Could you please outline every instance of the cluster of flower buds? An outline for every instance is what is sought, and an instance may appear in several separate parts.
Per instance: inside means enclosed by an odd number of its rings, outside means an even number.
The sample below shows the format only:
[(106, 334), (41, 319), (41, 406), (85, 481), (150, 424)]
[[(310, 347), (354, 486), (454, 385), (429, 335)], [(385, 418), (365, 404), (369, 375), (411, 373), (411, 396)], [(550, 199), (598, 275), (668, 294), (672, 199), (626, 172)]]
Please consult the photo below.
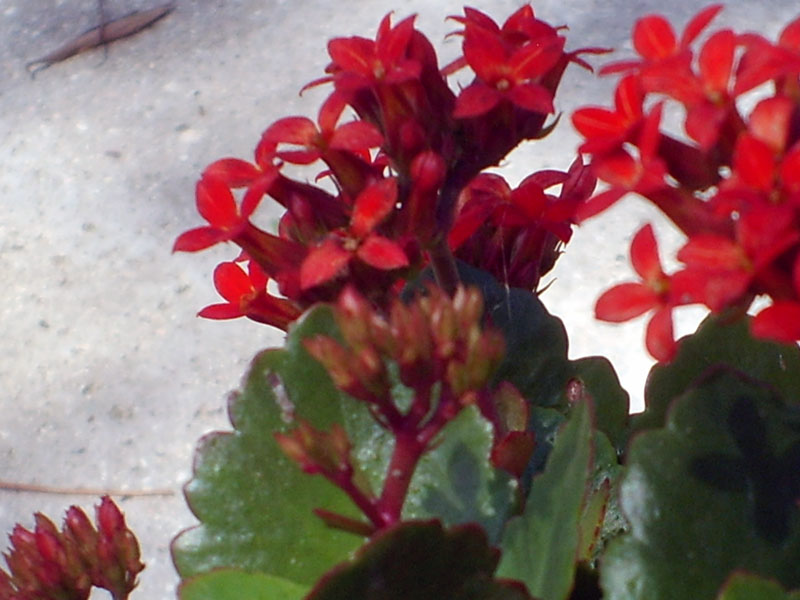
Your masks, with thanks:
[[(353, 480), (357, 470), (351, 463), (349, 442), (344, 431), (337, 427), (328, 433), (318, 431), (302, 421), (293, 432), (275, 436), (284, 452), (309, 473), (321, 473), (347, 493), (377, 528), (397, 522), (415, 466), (437, 435), (466, 406), (475, 404), (495, 426), (495, 463), (519, 475), (533, 448), (533, 439), (524, 431), (527, 425), (526, 402), (510, 384), (503, 384), (495, 393), (489, 389), (492, 373), (504, 354), (504, 341), (501, 332), (482, 326), (483, 302), (478, 289), (459, 287), (452, 298), (438, 287), (429, 286), (407, 305), (396, 299), (385, 316), (351, 287), (346, 287), (333, 308), (343, 341), (324, 336), (309, 338), (304, 343), (308, 352), (324, 366), (337, 388), (367, 405), (376, 421), (394, 436), (395, 444), (384, 488), (378, 497)], [(408, 391), (398, 397), (398, 384)]]
[[(213, 280), (226, 302), (205, 308), (200, 315), (218, 319), (242, 316), (285, 329), (310, 303), (334, 300), (346, 286), (353, 285), (376, 306), (387, 307), (400, 286), (430, 264), (442, 286), (452, 293), (458, 282), (452, 251), (501, 277), (513, 273), (513, 284), (533, 289), (558, 256), (557, 246), (569, 239), (576, 209), (594, 190), (594, 179), (578, 160), (568, 173), (546, 171), (530, 176), (513, 192), (500, 176), (479, 175), (524, 140), (543, 137), (553, 128), (544, 124), (554, 111), (553, 97), (566, 66), (572, 62), (588, 67), (579, 54), (603, 52), (595, 47), (567, 53), (559, 30), (538, 19), (526, 4), (500, 26), (483, 13), (469, 8), (453, 19), (462, 26), (463, 56), (440, 70), (432, 43), (414, 27), (414, 16), (392, 25), (389, 14), (381, 21), (376, 38), (350, 37), (331, 40), (328, 46), (331, 61), (326, 76), (308, 85), (333, 84), (333, 91), (321, 106), (316, 122), (300, 116), (280, 119), (266, 129), (255, 151), (254, 163), (227, 157), (208, 166), (196, 188), (197, 208), (209, 225), (185, 232), (175, 241), (174, 250), (197, 251), (223, 241), (233, 242), (243, 250), (235, 261), (220, 265)], [(308, 165), (321, 160), (325, 166), (321, 175), (333, 183), (327, 189), (294, 180), (280, 172), (284, 164)], [(263, 231), (250, 220), (265, 195), (285, 207), (276, 235)], [(446, 78), (466, 66), (474, 72), (474, 81), (456, 93), (449, 88)], [(354, 121), (338, 124), (347, 107), (357, 116)], [(275, 282), (282, 299), (267, 292), (269, 279)], [(546, 187), (563, 186), (557, 198), (544, 193)]]
[[(768, 297), (773, 303), (758, 313), (751, 324), (754, 335), (791, 343), (800, 340), (800, 127), (800, 19), (790, 22), (775, 43), (755, 34), (738, 34), (727, 28), (708, 36), (696, 52), (694, 42), (722, 8), (715, 4), (701, 11), (689, 22), (679, 39), (665, 18), (653, 14), (636, 22), (632, 41), (640, 59), (607, 66), (602, 72), (623, 74), (616, 90), (614, 109), (586, 108), (574, 112), (573, 123), (586, 140), (579, 150), (591, 154), (594, 173), (611, 186), (578, 208), (577, 219), (585, 219), (605, 209), (630, 190), (652, 202), (689, 237), (676, 256), (685, 266), (671, 275), (663, 273), (654, 236), (648, 225), (634, 236), (630, 258), (643, 282), (618, 285), (601, 297), (595, 310), (598, 318), (620, 322), (654, 310), (646, 335), (648, 351), (659, 360), (670, 360), (676, 350), (672, 325), (672, 308), (688, 304), (703, 304), (715, 313), (741, 314), (758, 294)], [(685, 114), (683, 140), (664, 131), (660, 122), (665, 101), (679, 102)], [(743, 114), (741, 97), (756, 88), (760, 99), (749, 114)]]
[(9, 571), (0, 570), (0, 597), (4, 600), (84, 600), (89, 597), (92, 585), (108, 590), (115, 600), (125, 600), (136, 585), (137, 574), (145, 567), (140, 560), (139, 546), (134, 534), (127, 528), (123, 515), (113, 501), (107, 495), (96, 508), (97, 525), (96, 529), (81, 508), (73, 506), (67, 511), (62, 530), (58, 530), (51, 520), (39, 512), (35, 516), (35, 527), (32, 532), (17, 524), (10, 537), (11, 549), (4, 555)]

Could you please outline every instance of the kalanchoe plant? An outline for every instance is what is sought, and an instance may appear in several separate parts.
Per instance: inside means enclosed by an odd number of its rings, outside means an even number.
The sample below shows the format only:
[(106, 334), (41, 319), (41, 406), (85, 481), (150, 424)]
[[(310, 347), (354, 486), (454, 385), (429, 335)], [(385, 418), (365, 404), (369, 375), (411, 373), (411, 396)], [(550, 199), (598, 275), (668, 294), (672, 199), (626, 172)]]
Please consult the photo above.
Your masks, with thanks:
[[(501, 598), (717, 599), (800, 597), (800, 126), (800, 19), (788, 24), (775, 43), (755, 34), (707, 30), (722, 6), (700, 10), (679, 36), (662, 16), (649, 15), (636, 22), (632, 41), (639, 58), (610, 64), (600, 72), (620, 76), (612, 107), (583, 107), (571, 115), (584, 141), (565, 170), (538, 170), (513, 186), (492, 168), (520, 143), (550, 135), (557, 123), (554, 98), (565, 68), (605, 49), (566, 50), (565, 28), (548, 25), (524, 5), (501, 25), (472, 7), (453, 17), (464, 55), (444, 67), (412, 18), (381, 20), (375, 39), (352, 37), (330, 41), (328, 75), (306, 86), (332, 86), (316, 118), (283, 117), (265, 129), (251, 162), (227, 157), (208, 166), (197, 185), (197, 209), (208, 224), (179, 235), (174, 250), (195, 251), (232, 241), (240, 251), (214, 271), (214, 284), (225, 301), (200, 310), (210, 319), (245, 317), (286, 331), (285, 347), (261, 352), (228, 407), (234, 431), (212, 433), (201, 440), (186, 498), (201, 524), (178, 535), (172, 547), (183, 600), (221, 600), (245, 596), (288, 599)], [(645, 347), (658, 362), (647, 380), (644, 413), (628, 416), (628, 397), (607, 360), (597, 357), (569, 360), (564, 327), (539, 301), (542, 276), (550, 271), (579, 223), (600, 213), (631, 191), (654, 203), (689, 239), (676, 255), (684, 266), (669, 275), (663, 268), (653, 227), (647, 224), (634, 234), (629, 255), (640, 281), (615, 285), (597, 300), (596, 317), (616, 323), (651, 312)], [(36, 532), (14, 531), (9, 576), (0, 575), (1, 598), (84, 597), (92, 583), (126, 598), (139, 557), (127, 553), (115, 578), (98, 570), (92, 554), (69, 555), (74, 539), (101, 555), (96, 533), (75, 534), (70, 516), (63, 534), (39, 515)], [(693, 335), (676, 341), (672, 321), (675, 308), (700, 303), (712, 312)], [(268, 197), (285, 209), (275, 233), (254, 224), (257, 206)], [(286, 176), (284, 167), (322, 162), (314, 184)], [(681, 129), (667, 130), (661, 117), (676, 102), (684, 119)], [(468, 67), (474, 78), (455, 91), (447, 79)], [(757, 296), (764, 300), (754, 318), (746, 313)], [(750, 94), (757, 94), (752, 111), (743, 109)]]

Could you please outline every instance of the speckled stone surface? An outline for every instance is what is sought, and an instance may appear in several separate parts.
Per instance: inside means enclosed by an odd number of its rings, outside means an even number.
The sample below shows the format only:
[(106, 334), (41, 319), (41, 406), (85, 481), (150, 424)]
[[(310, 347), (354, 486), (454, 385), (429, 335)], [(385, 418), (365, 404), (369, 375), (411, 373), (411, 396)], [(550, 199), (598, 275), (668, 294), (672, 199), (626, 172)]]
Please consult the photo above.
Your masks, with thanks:
[[(96, 0), (0, 0), (0, 423), (0, 479), (62, 487), (100, 487), (127, 490), (169, 488), (172, 497), (121, 498), (121, 505), (141, 541), (147, 567), (134, 598), (172, 598), (177, 581), (168, 550), (171, 537), (194, 522), (180, 491), (190, 474), (193, 447), (205, 432), (226, 427), (225, 395), (238, 385), (251, 357), (261, 348), (281, 344), (281, 333), (246, 321), (221, 323), (196, 319), (196, 311), (217, 299), (210, 279), (214, 264), (235, 254), (232, 248), (216, 248), (197, 255), (171, 255), (171, 244), (179, 232), (202, 223), (194, 208), (193, 186), (204, 165), (223, 156), (249, 157), (262, 130), (276, 118), (292, 114), (315, 115), (325, 89), (298, 96), (299, 87), (320, 75), (327, 62), (326, 40), (337, 35), (373, 35), (379, 19), (392, 8), (398, 17), (418, 12), (418, 25), (435, 42), (443, 63), (458, 52), (457, 40), (442, 41), (454, 27), (443, 18), (461, 11), (459, 2), (412, 0), (178, 0), (175, 12), (148, 31), (110, 46), (55, 65), (31, 80), (23, 65), (96, 24)], [(578, 231), (542, 300), (563, 319), (571, 336), (571, 355), (608, 354), (637, 406), (641, 405), (643, 381), (651, 364), (643, 352), (641, 321), (616, 327), (593, 322), (592, 303), (604, 288), (631, 275), (626, 256), (628, 241), (638, 226), (653, 219), (665, 249), (681, 240), (644, 202), (631, 197)], [(568, 47), (605, 45), (630, 52), (628, 33), (636, 15), (662, 10), (681, 25), (704, 4), (686, 0), (667, 3), (650, 0), (543, 0), (534, 4), (538, 15), (555, 24), (568, 23)], [(578, 141), (565, 117), (556, 136), (513, 153), (503, 168), (512, 184), (534, 169), (568, 167)], [(33, 494), (0, 489), (0, 531), (8, 533), (17, 521), (30, 526), (38, 509), (58, 520), (72, 502), (89, 508), (97, 500), (90, 496)], [(732, 2), (716, 24), (774, 34), (799, 10), (794, 1)], [(555, 104), (565, 113), (584, 103), (609, 103), (614, 82), (573, 69), (568, 71)], [(471, 4), (502, 20), (520, 5), (518, 0), (474, 0)], [(111, 17), (157, 4), (159, 0), (105, 0)], [(266, 209), (258, 216), (267, 224), (277, 219), (277, 211)]]

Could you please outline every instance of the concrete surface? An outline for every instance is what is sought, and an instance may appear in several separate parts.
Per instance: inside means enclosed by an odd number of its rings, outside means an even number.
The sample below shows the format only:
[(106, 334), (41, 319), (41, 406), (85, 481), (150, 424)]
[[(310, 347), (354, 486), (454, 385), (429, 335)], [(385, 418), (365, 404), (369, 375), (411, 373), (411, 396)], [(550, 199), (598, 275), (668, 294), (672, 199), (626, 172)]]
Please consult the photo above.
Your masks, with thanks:
[[(122, 498), (121, 504), (141, 541), (147, 567), (134, 598), (171, 598), (177, 581), (167, 549), (171, 536), (194, 522), (179, 491), (189, 476), (194, 443), (205, 431), (228, 427), (224, 407), (226, 393), (237, 386), (251, 357), (261, 348), (281, 343), (281, 334), (245, 320), (223, 323), (195, 319), (196, 310), (218, 300), (210, 280), (214, 264), (235, 254), (230, 247), (193, 255), (170, 255), (175, 235), (202, 222), (194, 209), (193, 184), (205, 165), (223, 156), (249, 157), (261, 131), (276, 118), (294, 113), (314, 116), (325, 89), (298, 96), (299, 87), (320, 75), (327, 61), (325, 43), (330, 37), (357, 34), (372, 36), (380, 18), (392, 8), (399, 17), (419, 12), (418, 26), (435, 42), (443, 62), (457, 54), (457, 41), (441, 42), (454, 25), (442, 19), (461, 10), (457, 1), (319, 0), (178, 0), (175, 13), (140, 35), (111, 45), (106, 60), (101, 49), (55, 65), (32, 81), (23, 66), (95, 24), (96, 0), (0, 0), (0, 332), (0, 479), (65, 487), (101, 487), (132, 490), (167, 488), (176, 493), (168, 498)], [(641, 402), (643, 381), (650, 364), (642, 349), (643, 322), (614, 327), (593, 322), (592, 305), (601, 290), (630, 276), (625, 249), (634, 229), (656, 215), (642, 202), (630, 197), (605, 216), (578, 231), (543, 300), (567, 322), (574, 356), (602, 353), (611, 357), (634, 401)], [(705, 3), (683, 0), (668, 4), (655, 0), (543, 0), (534, 4), (538, 15), (554, 23), (569, 23), (568, 47), (606, 45), (624, 49), (634, 16), (662, 10), (681, 24)], [(23, 493), (0, 489), (0, 531), (9, 532), (16, 521), (31, 526), (33, 512), (40, 509), (58, 520), (72, 502), (91, 508), (95, 497)], [(577, 140), (564, 118), (559, 135), (515, 154), (506, 164), (512, 183), (533, 169), (568, 167)], [(772, 37), (799, 10), (792, 0), (732, 3), (717, 23), (742, 28), (758, 28)], [(556, 104), (565, 111), (589, 102), (608, 103), (613, 83), (573, 69), (567, 75)], [(500, 20), (520, 5), (518, 0), (475, 0), (473, 4)], [(159, 0), (106, 0), (112, 18), (156, 4)], [(659, 220), (665, 245), (680, 240)]]

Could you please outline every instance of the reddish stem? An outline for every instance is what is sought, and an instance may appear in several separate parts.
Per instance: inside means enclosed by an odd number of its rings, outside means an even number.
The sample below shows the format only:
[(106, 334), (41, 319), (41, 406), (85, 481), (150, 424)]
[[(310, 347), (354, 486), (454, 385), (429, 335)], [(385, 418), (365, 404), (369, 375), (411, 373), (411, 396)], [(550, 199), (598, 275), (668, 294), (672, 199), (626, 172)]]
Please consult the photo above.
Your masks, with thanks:
[(387, 470), (386, 478), (381, 496), (378, 501), (379, 511), (384, 526), (398, 522), (401, 517), (402, 510), (411, 480), (417, 463), (421, 457), (426, 447), (426, 443), (420, 441), (416, 431), (406, 432), (407, 431), (395, 432), (395, 444), (391, 460)]

